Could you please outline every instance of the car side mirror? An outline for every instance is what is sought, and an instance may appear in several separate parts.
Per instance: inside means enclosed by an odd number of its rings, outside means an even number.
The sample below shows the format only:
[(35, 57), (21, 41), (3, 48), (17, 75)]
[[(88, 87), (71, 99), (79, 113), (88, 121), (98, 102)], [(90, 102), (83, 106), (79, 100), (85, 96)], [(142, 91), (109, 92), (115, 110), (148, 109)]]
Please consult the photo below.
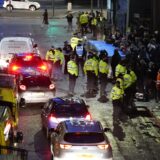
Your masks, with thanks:
[(110, 132), (112, 130), (109, 128), (104, 128), (104, 130), (103, 128), (104, 132)]
[(38, 45), (36, 44), (34, 44), (33, 47), (34, 48), (38, 47)]

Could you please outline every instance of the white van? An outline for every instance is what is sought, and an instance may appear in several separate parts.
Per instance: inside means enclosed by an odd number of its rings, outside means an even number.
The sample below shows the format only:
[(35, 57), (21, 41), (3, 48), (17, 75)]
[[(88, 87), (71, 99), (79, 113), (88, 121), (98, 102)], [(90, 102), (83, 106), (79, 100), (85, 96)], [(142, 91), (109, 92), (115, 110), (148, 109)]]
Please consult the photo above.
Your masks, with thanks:
[(7, 67), (8, 65), (8, 61), (10, 61), (10, 58), (11, 60), (13, 54), (20, 53), (35, 53), (40, 54), (40, 53), (37, 47), (37, 44), (35, 44), (33, 39), (29, 37), (5, 37), (1, 39), (0, 44), (0, 68), (2, 69)]

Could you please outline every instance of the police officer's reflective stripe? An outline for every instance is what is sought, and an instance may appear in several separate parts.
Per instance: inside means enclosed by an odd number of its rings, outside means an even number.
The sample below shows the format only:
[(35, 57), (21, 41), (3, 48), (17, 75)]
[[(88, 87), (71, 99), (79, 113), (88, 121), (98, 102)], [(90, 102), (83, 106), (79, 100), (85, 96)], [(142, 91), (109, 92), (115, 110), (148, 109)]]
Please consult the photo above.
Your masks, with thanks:
[(83, 46), (76, 46), (76, 52), (79, 57), (82, 57), (83, 53)]

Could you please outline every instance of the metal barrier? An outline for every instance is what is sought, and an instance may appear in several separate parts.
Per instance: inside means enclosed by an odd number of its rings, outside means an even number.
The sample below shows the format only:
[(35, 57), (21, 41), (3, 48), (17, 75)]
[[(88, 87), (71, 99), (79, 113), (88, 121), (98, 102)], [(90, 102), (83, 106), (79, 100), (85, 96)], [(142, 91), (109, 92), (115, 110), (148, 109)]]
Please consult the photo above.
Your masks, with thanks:
[(27, 160), (28, 158), (28, 151), (24, 149), (12, 147), (13, 146), (1, 146), (0, 144), (0, 160)]

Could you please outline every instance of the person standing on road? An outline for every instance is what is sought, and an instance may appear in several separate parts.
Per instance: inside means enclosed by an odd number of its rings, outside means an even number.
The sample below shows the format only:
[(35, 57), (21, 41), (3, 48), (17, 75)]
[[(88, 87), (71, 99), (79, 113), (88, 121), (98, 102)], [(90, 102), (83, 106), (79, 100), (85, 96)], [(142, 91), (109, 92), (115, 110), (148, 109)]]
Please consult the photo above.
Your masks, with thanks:
[(80, 69), (79, 68), (81, 67), (82, 74), (84, 75), (84, 73), (83, 69), (84, 63), (86, 59), (86, 51), (83, 44), (82, 45), (82, 41), (79, 40), (77, 45), (74, 50), (74, 54), (76, 55), (77, 61), (79, 72), (80, 74)]
[(65, 41), (64, 44), (63, 51), (65, 60), (64, 69), (64, 74), (65, 74), (69, 73), (67, 71), (67, 64), (70, 59), (70, 55), (72, 54), (72, 48), (68, 41)]
[(80, 16), (80, 20), (79, 18), (81, 27), (81, 32), (82, 36), (87, 33), (88, 17), (88, 14), (83, 12), (82, 13)]
[(67, 31), (72, 31), (73, 29), (72, 22), (73, 16), (71, 12), (68, 12), (67, 16), (66, 17), (68, 25), (68, 27)]
[(76, 62), (76, 57), (73, 55), (71, 55), (70, 58), (70, 60), (67, 64), (67, 69), (69, 76), (69, 96), (73, 96), (74, 95), (74, 91), (76, 83), (76, 79), (78, 78), (78, 66)]
[(43, 22), (42, 23), (46, 25), (48, 25), (49, 24), (48, 19), (48, 12), (46, 8), (43, 14)]

